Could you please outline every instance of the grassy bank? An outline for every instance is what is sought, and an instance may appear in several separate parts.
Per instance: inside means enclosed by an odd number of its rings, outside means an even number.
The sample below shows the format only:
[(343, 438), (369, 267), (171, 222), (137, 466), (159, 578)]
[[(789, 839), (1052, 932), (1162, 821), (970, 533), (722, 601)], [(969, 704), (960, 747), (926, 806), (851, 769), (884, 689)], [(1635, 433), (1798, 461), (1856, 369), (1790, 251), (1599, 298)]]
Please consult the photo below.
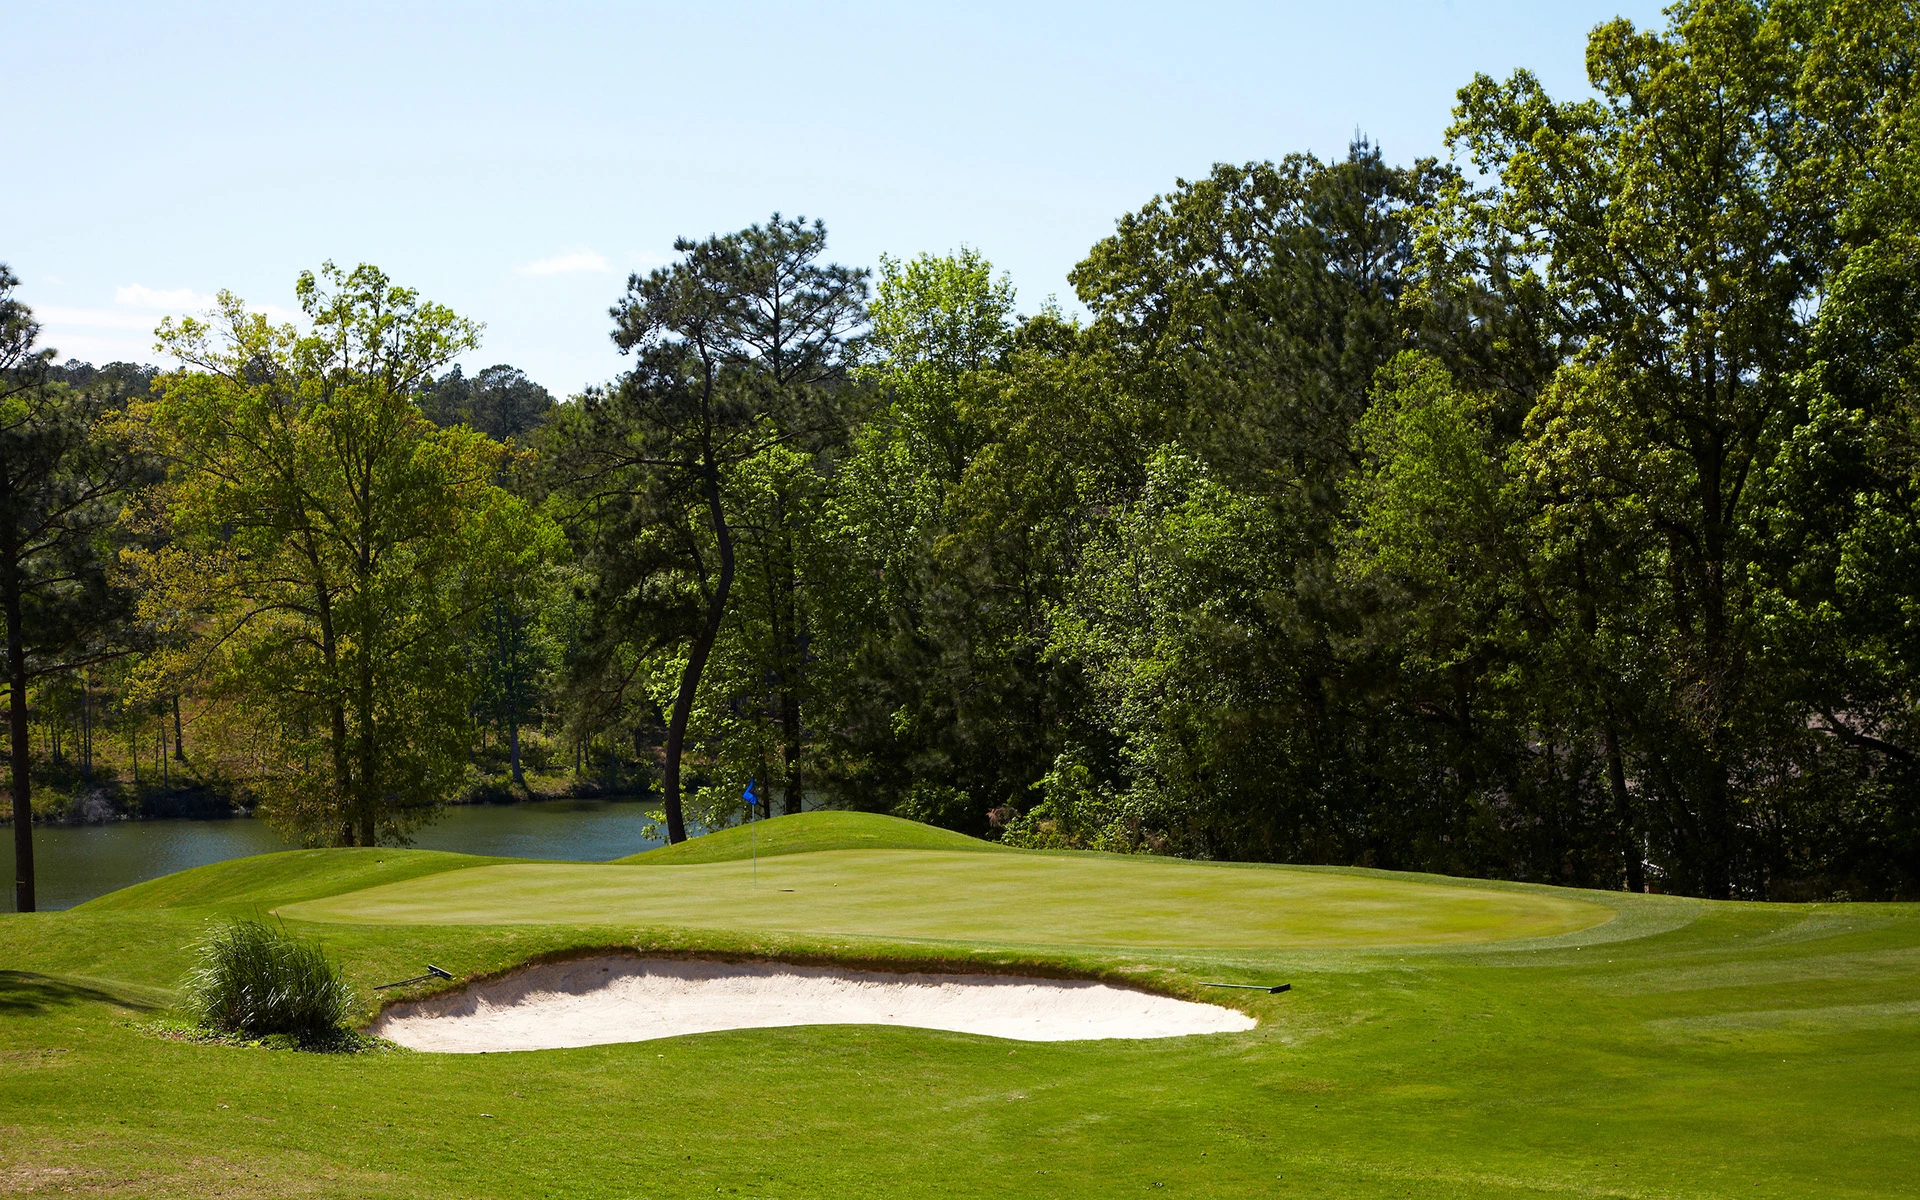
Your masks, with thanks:
[[(536, 865), (394, 850), (307, 851), (220, 864), (130, 888), (68, 913), (0, 917), (0, 1193), (279, 1196), (1127, 1195), (1828, 1197), (1904, 1195), (1920, 1159), (1920, 910), (1914, 906), (1718, 904), (1352, 872), (1220, 867), (983, 849), (880, 818), (815, 814), (769, 822), (757, 897), (732, 831), (614, 868)], [(1243, 1006), (1263, 1023), (1250, 1033), (1144, 1042), (1030, 1044), (908, 1029), (819, 1027), (712, 1034), (664, 1042), (502, 1055), (314, 1055), (166, 1042), (141, 1027), (173, 1002), (189, 946), (213, 915), (277, 911), (338, 953), (362, 991), (435, 962), (467, 977), (588, 946), (932, 963), (1101, 974)], [(1283, 996), (1203, 990), (1208, 980), (1292, 981)]]

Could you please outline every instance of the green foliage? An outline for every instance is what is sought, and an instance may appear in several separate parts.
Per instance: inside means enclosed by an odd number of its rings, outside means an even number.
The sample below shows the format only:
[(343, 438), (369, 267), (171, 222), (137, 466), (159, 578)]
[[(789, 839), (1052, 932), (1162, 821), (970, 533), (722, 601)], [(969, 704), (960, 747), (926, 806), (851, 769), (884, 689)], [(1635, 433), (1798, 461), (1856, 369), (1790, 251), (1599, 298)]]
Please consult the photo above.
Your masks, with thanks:
[(328, 957), (317, 943), (291, 935), (282, 927), (255, 920), (231, 920), (211, 930), (198, 949), (198, 962), (183, 984), (187, 1007), (202, 1024), (220, 1031), (258, 1037), (289, 1034), (304, 1049), (330, 1048), (349, 1034), (346, 1024), (356, 1005), (354, 993), (339, 964)]
[(537, 431), (556, 405), (550, 393), (518, 369), (502, 363), (486, 368), (469, 381), (458, 364), (423, 390), (419, 400), (423, 413), (442, 427), (464, 424), (498, 441), (524, 440)]
[(548, 698), (555, 693), (565, 651), (568, 618), (567, 585), (578, 573), (569, 565), (564, 533), (546, 514), (524, 511), (509, 563), (485, 585), (492, 597), (469, 623), (470, 707), (475, 720), (500, 732), (506, 745), (509, 782), (526, 788), (523, 727), (541, 722)]
[(1106, 727), (1119, 737), (1117, 753), (1104, 763), (1084, 750), (1061, 757), (1039, 784), (1045, 799), (1008, 837), (1019, 843), (1050, 820), (1062, 844), (1107, 849), (1151, 847), (1203, 854), (1223, 851), (1221, 818), (1253, 802), (1273, 761), (1258, 751), (1263, 690), (1274, 681), (1242, 656), (1265, 636), (1271, 619), (1263, 594), (1277, 537), (1269, 509), (1219, 482), (1200, 461), (1172, 446), (1150, 457), (1139, 497), (1114, 508), (1091, 535), (1066, 602), (1057, 607), (1050, 654), (1078, 664), (1086, 672)]
[(1126, 218), (1073, 275), (1083, 301), (1098, 315), (1079, 360), (1090, 377), (1074, 391), (1098, 398), (1034, 431), (1036, 466), (1057, 455), (1071, 464), (1029, 471), (1029, 478), (1080, 480), (1079, 494), (1046, 496), (1049, 509), (1072, 512), (1068, 582), (1054, 611), (1049, 660), (1085, 673), (1094, 719), (1074, 733), (1086, 767), (1142, 828), (1128, 840), (1195, 855), (1349, 861), (1421, 862), (1405, 843), (1424, 822), (1418, 803), (1383, 821), (1381, 787), (1425, 791), (1431, 779), (1382, 781), (1383, 745), (1404, 744), (1369, 707), (1354, 614), (1335, 567), (1346, 480), (1354, 464), (1353, 423), (1367, 410), (1374, 374), (1403, 343), (1397, 308), (1412, 250), (1411, 205), (1431, 188), (1432, 168), (1388, 169), (1372, 146), (1357, 142), (1344, 161), (1223, 166)]
[(715, 779), (731, 782), (765, 764), (770, 741), (741, 719), (750, 709), (778, 725), (779, 775), (789, 812), (799, 808), (807, 749), (803, 705), (810, 701), (806, 545), (811, 525), (814, 459), (840, 439), (846, 377), (866, 299), (866, 272), (825, 263), (825, 225), (775, 216), (768, 223), (703, 241), (678, 240), (679, 262), (632, 279), (616, 310), (615, 340), (636, 362), (611, 392), (591, 392), (553, 422), (544, 444), (550, 474), (588, 581), (589, 623), (571, 674), (580, 711), (621, 714), (634, 728), (648, 722), (648, 708), (664, 709), (663, 798), (670, 841), (686, 838), (682, 770), (688, 744), (719, 759)]
[(1426, 162), (1395, 171), (1363, 141), (1342, 161), (1221, 166), (1126, 217), (1073, 274), (1095, 325), (1045, 354), (1008, 359), (1004, 424), (990, 421), (957, 490), (973, 530), (1043, 551), (1038, 572), (988, 558), (990, 579), (1043, 596), (1049, 668), (1087, 688), (1050, 721), (1056, 754), (1038, 805), (1008, 832), (1013, 840), (1089, 846), (1122, 814), (1177, 853), (1372, 863), (1726, 896), (1915, 887), (1920, 831), (1893, 799), (1912, 779), (1912, 560), (1911, 199), (1881, 181), (1913, 177), (1912, 22), (1871, 6), (1726, 3), (1678, 6), (1664, 31), (1602, 25), (1588, 47), (1597, 100), (1556, 103), (1528, 73), (1463, 89), (1452, 137), (1480, 180)]
[(1033, 808), (1007, 821), (1000, 841), (1005, 845), (1028, 849), (1083, 849), (1121, 853), (1164, 852), (1172, 848), (1165, 831), (1179, 824), (1179, 817), (1153, 793), (1153, 783), (1137, 779), (1129, 793), (1118, 794), (1097, 779), (1076, 748), (1068, 748), (1034, 787), (1042, 797)]
[[(1343, 161), (1222, 166), (1123, 219), (1073, 276), (1096, 323), (1066, 359), (1018, 360), (1009, 393), (1033, 398), (974, 457), (998, 469), (1023, 531), (1069, 530), (1051, 577), (1049, 662), (1089, 688), (1055, 729), (1079, 747), (1047, 774), (1043, 801), (1010, 835), (1084, 846), (1123, 809), (1179, 853), (1374, 863), (1726, 896), (1915, 887), (1917, 830), (1894, 800), (1912, 772), (1911, 529), (1911, 205), (1879, 182), (1910, 173), (1912, 22), (1858, 6), (1728, 4), (1682, 5), (1662, 32), (1615, 22), (1595, 30), (1588, 57), (1599, 100), (1557, 103), (1527, 73), (1464, 88), (1452, 136), (1481, 181), (1427, 163), (1396, 172), (1363, 142)], [(996, 511), (984, 489), (968, 496), (977, 515)]]
[(1027, 462), (1007, 456), (1014, 424), (1031, 419), (1051, 436), (1068, 427), (1084, 393), (1053, 391), (1051, 359), (1079, 336), (1050, 314), (1016, 325), (1010, 287), (975, 250), (953, 254), (884, 262), (873, 312), (872, 352), (860, 371), (878, 402), (833, 471), (822, 544), (832, 561), (817, 645), (829, 681), (829, 776), (850, 804), (916, 816), (976, 835), (988, 832), (988, 811), (1023, 793), (1058, 751), (1064, 696), (1072, 685), (1043, 661), (1048, 603), (1060, 580), (1059, 523), (1068, 509), (1047, 506), (1072, 479), (1037, 477), (1068, 462), (1059, 454), (1030, 474)]
[(145, 664), (152, 678), (192, 680), (221, 707), (225, 724), (248, 743), (235, 766), (262, 796), (265, 814), (308, 841), (371, 845), (404, 836), (464, 783), (473, 683), (462, 654), (467, 631), (504, 601), (499, 584), (532, 574), (554, 544), (539, 512), (495, 483), (511, 462), (507, 450), (470, 428), (434, 429), (413, 401), (434, 370), (477, 343), (478, 328), (364, 265), (348, 273), (329, 265), (301, 276), (298, 291), (311, 331), (275, 325), (223, 292), (215, 326), (190, 318), (161, 325), (161, 342), (187, 366), (160, 379), (157, 400), (137, 408), (154, 448), (173, 464), (168, 480), (150, 498), (165, 544), (129, 559), (144, 582), (143, 615), (173, 636), (174, 647)]
[(74, 388), (49, 374), (52, 349), (37, 348), (39, 326), (28, 307), (13, 295), (19, 280), (0, 263), (0, 621), (4, 621), (10, 779), (17, 909), (34, 911), (29, 688), (118, 655), (130, 648), (125, 623), (130, 595), (112, 579), (115, 555), (128, 539), (119, 519), (124, 492), (144, 465), (132, 449), (113, 396), (107, 388)]
[(949, 377), (990, 366), (1011, 347), (1010, 319), (1015, 293), (1009, 276), (993, 277), (991, 265), (977, 249), (964, 247), (947, 257), (923, 253), (906, 263), (883, 254), (871, 309), (869, 343), (878, 354), (876, 369), (882, 372), (905, 372), (924, 366)]
[(942, 828), (969, 827), (977, 822), (978, 807), (968, 793), (959, 788), (926, 780), (919, 780), (910, 785), (905, 794), (891, 809), (892, 814), (898, 817)]
[[(1457, 182), (1439, 198), (1428, 230), (1436, 280), (1508, 280), (1514, 292), (1539, 297), (1543, 332), (1564, 349), (1555, 377), (1537, 396), (1508, 454), (1528, 486), (1522, 507), (1493, 528), (1524, 534), (1516, 551), (1462, 550), (1518, 592), (1513, 609), (1528, 627), (1499, 634), (1505, 656), (1528, 671), (1520, 715), (1540, 727), (1557, 715), (1606, 750), (1630, 878), (1651, 844), (1671, 886), (1712, 896), (1763, 889), (1769, 873), (1791, 870), (1754, 830), (1792, 826), (1809, 778), (1833, 788), (1845, 770), (1807, 732), (1821, 722), (1769, 620), (1766, 577), (1786, 561), (1764, 515), (1784, 435), (1807, 420), (1819, 327), (1847, 260), (1843, 236), (1861, 147), (1886, 146), (1880, 104), (1908, 85), (1889, 76), (1871, 104), (1834, 104), (1835, 94), (1878, 70), (1888, 49), (1864, 45), (1822, 6), (1718, 3), (1676, 7), (1666, 31), (1641, 31), (1620, 20), (1594, 30), (1587, 60), (1599, 99), (1555, 103), (1525, 71), (1500, 84), (1482, 77), (1462, 91), (1452, 138), (1493, 181), (1479, 190)], [(1896, 764), (1856, 760), (1870, 775)], [(1892, 39), (1912, 50), (1911, 28)]]

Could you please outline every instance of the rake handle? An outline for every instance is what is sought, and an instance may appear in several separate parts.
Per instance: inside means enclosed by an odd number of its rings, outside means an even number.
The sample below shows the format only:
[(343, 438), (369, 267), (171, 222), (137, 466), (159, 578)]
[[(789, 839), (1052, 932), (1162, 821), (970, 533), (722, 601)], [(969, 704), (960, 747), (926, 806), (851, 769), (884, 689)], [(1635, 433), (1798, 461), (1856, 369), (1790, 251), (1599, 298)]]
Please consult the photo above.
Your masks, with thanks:
[(384, 990), (419, 982), (434, 978), (445, 979), (451, 981), (453, 978), (452, 974), (432, 964), (427, 964), (428, 968), (427, 973), (406, 979), (376, 986), (375, 990)]

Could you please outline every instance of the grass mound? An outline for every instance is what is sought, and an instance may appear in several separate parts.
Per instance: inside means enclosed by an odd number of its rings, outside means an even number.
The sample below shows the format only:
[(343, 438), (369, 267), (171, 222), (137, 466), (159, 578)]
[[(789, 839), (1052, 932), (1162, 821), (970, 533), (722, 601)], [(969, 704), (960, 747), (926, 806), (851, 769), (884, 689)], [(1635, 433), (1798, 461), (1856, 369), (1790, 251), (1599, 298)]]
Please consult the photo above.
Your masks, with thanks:
[(244, 914), (286, 903), (326, 896), (461, 868), (517, 861), (447, 852), (381, 848), (346, 848), (287, 851), (224, 861), (193, 868), (120, 889), (76, 907), (75, 911), (92, 912), (211, 907)]
[(820, 811), (784, 816), (757, 822), (754, 829), (738, 826), (613, 861), (626, 864), (651, 865), (684, 865), (748, 859), (755, 851), (761, 857), (835, 850), (908, 849), (912, 850), (999, 851), (1002, 847), (956, 832), (887, 815), (839, 811)]
[(258, 921), (236, 920), (216, 928), (201, 945), (200, 960), (183, 984), (189, 1010), (204, 1026), (219, 1032), (255, 1038), (286, 1036), (304, 1048), (332, 1048), (351, 1034), (346, 1026), (355, 1006), (355, 994), (340, 967), (314, 942), (294, 937), (281, 928)]

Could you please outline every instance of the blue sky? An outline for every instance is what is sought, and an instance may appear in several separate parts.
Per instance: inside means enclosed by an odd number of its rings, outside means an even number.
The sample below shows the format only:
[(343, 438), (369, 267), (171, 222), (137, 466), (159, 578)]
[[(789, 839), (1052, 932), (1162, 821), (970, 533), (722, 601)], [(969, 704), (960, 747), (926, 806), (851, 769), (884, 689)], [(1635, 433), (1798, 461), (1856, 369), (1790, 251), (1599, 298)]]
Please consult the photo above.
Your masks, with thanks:
[(291, 309), (296, 274), (324, 260), (370, 263), (488, 327), (472, 367), (508, 361), (561, 394), (618, 373), (606, 312), (630, 272), (667, 261), (674, 237), (734, 230), (776, 211), (826, 219), (833, 259), (855, 264), (972, 244), (1011, 274), (1027, 312), (1055, 294), (1073, 308), (1065, 274), (1122, 214), (1215, 162), (1341, 153), (1359, 128), (1397, 162), (1440, 153), (1455, 91), (1476, 73), (1531, 68), (1556, 95), (1583, 94), (1585, 32), (1613, 15), (1658, 24), (1658, 4), (1625, 0), (1352, 0), (1339, 4), (524, 4), (106, 4), (10, 4), (0, 16), (13, 110), (9, 182), (0, 192), (0, 248), (62, 357), (153, 361), (151, 327), (166, 313), (202, 310), (220, 287), (274, 312)]

